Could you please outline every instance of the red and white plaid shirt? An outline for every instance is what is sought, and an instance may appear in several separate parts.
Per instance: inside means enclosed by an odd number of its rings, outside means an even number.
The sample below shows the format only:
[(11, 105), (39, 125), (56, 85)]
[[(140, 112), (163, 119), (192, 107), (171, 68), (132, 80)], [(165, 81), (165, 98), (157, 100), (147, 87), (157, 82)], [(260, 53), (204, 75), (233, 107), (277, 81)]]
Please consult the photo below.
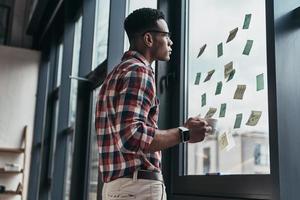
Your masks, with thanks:
[(140, 54), (134, 51), (128, 51), (123, 55), (122, 62), (117, 66), (113, 70), (107, 77), (100, 90), (96, 107), (96, 117), (95, 121), (98, 145), (99, 149), (99, 172), (102, 176), (103, 182), (109, 182), (125, 175), (131, 174), (137, 169), (160, 171), (161, 165), (161, 152), (149, 153), (144, 153), (151, 143), (155, 134), (155, 129), (157, 129), (158, 109), (159, 102), (156, 93), (154, 73), (147, 60)]

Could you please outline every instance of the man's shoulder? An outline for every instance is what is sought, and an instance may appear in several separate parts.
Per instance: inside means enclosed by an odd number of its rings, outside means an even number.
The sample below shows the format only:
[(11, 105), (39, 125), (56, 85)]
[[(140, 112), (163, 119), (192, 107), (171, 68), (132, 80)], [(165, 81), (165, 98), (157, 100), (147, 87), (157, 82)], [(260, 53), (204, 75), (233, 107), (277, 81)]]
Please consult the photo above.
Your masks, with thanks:
[(120, 73), (125, 74), (123, 75), (134, 73), (141, 73), (152, 74), (152, 69), (148, 66), (147, 66), (142, 62), (135, 58), (132, 58), (121, 62), (117, 67), (117, 71)]

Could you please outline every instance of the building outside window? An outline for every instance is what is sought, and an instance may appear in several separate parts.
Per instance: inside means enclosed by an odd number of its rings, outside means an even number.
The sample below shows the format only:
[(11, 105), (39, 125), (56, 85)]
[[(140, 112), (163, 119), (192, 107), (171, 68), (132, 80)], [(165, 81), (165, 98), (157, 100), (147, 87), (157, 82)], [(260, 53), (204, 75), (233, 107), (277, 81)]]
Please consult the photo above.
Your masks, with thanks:
[(211, 148), (207, 147), (203, 149), (203, 172), (204, 174), (209, 173), (210, 169), (210, 149)]
[(254, 151), (254, 164), (258, 166), (265, 166), (269, 165), (269, 158), (268, 160), (269, 155), (264, 152), (268, 152), (266, 150), (266, 145), (264, 144), (255, 144)]

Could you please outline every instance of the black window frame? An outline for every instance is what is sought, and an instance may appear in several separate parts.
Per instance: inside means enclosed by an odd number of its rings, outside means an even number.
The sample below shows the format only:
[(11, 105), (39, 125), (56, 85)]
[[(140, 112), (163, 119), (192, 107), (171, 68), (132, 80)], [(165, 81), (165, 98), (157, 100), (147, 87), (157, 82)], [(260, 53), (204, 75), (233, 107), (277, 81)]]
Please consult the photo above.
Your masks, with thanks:
[[(265, 0), (266, 13), (267, 59), (268, 88), (269, 112), (269, 130), (270, 134), (269, 138), (270, 150), (270, 163), (271, 175), (249, 175), (211, 176), (195, 176), (197, 175), (182, 176), (185, 172), (186, 145), (182, 144), (172, 149), (171, 156), (171, 164), (173, 167), (171, 174), (171, 180), (170, 189), (171, 199), (181, 196), (188, 196), (209, 197), (237, 198), (258, 199), (273, 199), (275, 194), (272, 192), (272, 188), (278, 179), (277, 173), (278, 169), (277, 150), (277, 121), (276, 98), (275, 71), (275, 67), (274, 62), (275, 58), (274, 49), (274, 31), (273, 0)], [(181, 111), (177, 119), (178, 125), (183, 123), (185, 118), (184, 113), (185, 97), (185, 72), (184, 67), (185, 59), (185, 51), (184, 51), (186, 44), (181, 40), (185, 40), (185, 27), (187, 22), (185, 18), (186, 8), (185, 1), (179, 1), (180, 7), (181, 24), (179, 29), (178, 27), (175, 34), (180, 35), (180, 41), (181, 43), (179, 56), (181, 65), (180, 74), (176, 75), (180, 77), (180, 90), (174, 91), (180, 94), (180, 100), (178, 105), (173, 105)], [(176, 19), (176, 16), (174, 16), (169, 19)], [(171, 29), (173, 33), (175, 31)]]

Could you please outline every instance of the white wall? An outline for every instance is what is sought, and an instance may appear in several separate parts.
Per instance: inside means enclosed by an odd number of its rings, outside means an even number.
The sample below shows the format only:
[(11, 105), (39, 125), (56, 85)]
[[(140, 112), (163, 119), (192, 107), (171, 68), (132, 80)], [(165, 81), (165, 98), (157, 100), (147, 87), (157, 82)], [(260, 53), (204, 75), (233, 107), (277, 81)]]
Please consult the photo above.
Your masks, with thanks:
[[(38, 72), (40, 56), (40, 52), (25, 49), (15, 48), (0, 45), (0, 147), (16, 148), (20, 146), (22, 136), (22, 132), (25, 125), (28, 126), (27, 136), (26, 163), (24, 175), (23, 192), (23, 197), (26, 197), (29, 171), (30, 156), (32, 141), (32, 136), (34, 121)], [(18, 175), (0, 175), (0, 185), (5, 185), (10, 190), (15, 190), (19, 182), (22, 181), (22, 174)], [(24, 155), (5, 154), (1, 153), (0, 156), (0, 169), (8, 162), (17, 162), (22, 165)], [(1, 195), (0, 199), (11, 199), (15, 200), (20, 199), (20, 196), (6, 196)]]

